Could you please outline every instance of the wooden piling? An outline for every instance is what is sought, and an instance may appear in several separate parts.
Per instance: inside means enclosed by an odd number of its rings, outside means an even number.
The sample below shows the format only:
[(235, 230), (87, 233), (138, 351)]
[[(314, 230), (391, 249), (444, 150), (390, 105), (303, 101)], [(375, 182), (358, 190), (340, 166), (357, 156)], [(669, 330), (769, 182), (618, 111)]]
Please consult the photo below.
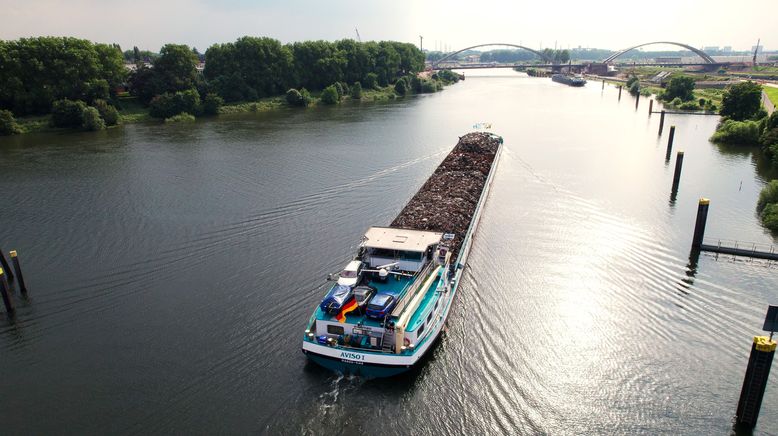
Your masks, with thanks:
[(704, 236), (707, 218), (709, 208), (710, 200), (706, 198), (700, 198), (698, 204), (698, 209), (692, 243), (692, 248), (699, 249), (701, 248)]
[(15, 273), (16, 275), (17, 283), (21, 292), (26, 294), (27, 289), (24, 281), (19, 262), (17, 253), (15, 250), (10, 252), (10, 254), (14, 268)]
[(649, 117), (651, 116), (653, 108), (653, 99), (650, 99), (649, 104), (649, 108), (648, 113)]
[(660, 113), (660, 118), (659, 131), (658, 133), (661, 137), (661, 135), (663, 131), (663, 127), (665, 116), (665, 112), (663, 109)]
[(0, 251), (0, 266), (6, 273), (7, 277), (9, 281), (13, 281), (14, 280), (14, 276), (11, 272), (11, 268), (8, 263), (2, 250), (1, 248)]
[(618, 100), (620, 101), (622, 93), (623, 86), (620, 85), (619, 88), (618, 96)]
[(602, 81), (602, 86), (601, 90), (602, 88), (604, 91), (605, 82), (604, 78)]
[(670, 129), (667, 147), (668, 150), (672, 150), (673, 143), (674, 139), (675, 130), (675, 126), (671, 126)]
[(753, 429), (756, 425), (769, 375), (770, 370), (776, 348), (776, 342), (765, 336), (755, 336), (753, 339), (751, 352), (741, 392), (736, 414), (736, 424), (749, 429)]
[(2, 268), (0, 268), (0, 296), (1, 296), (7, 313), (12, 314), (14, 311), (13, 303), (9, 291), (9, 287), (6, 281), (6, 277)]
[(678, 191), (684, 156), (684, 151), (678, 151), (677, 154), (674, 175), (673, 177), (672, 192), (675, 193)]
[(639, 92), (636, 96), (636, 108), (637, 110), (639, 103), (640, 96)]

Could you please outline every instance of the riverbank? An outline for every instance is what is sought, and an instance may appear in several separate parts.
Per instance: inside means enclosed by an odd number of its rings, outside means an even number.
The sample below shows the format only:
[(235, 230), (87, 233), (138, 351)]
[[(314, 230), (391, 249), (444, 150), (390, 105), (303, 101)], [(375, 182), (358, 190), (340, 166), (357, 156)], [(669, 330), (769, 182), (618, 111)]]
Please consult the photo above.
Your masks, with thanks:
[[(264, 98), (253, 101), (246, 101), (226, 103), (219, 108), (219, 115), (227, 115), (245, 113), (263, 113), (289, 107), (284, 95)], [(120, 107), (119, 114), (119, 125), (148, 122), (165, 122), (149, 115), (149, 108), (142, 105), (137, 98), (125, 93), (116, 98)], [(73, 131), (73, 129), (52, 127), (50, 126), (51, 115), (20, 117), (15, 120), (21, 129), (20, 134), (50, 132), (64, 132)], [(362, 96), (359, 100), (345, 95), (340, 102), (351, 101), (365, 103), (388, 101), (404, 97), (398, 96), (394, 90), (394, 86), (387, 86), (362, 91)], [(313, 99), (308, 108), (323, 104), (320, 99), (321, 91), (310, 93)]]

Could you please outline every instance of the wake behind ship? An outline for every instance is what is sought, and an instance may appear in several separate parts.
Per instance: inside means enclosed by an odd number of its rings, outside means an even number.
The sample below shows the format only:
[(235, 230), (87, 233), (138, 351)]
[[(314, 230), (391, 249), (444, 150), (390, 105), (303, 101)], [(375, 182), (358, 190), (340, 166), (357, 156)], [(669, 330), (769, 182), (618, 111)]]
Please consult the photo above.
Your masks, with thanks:
[(489, 133), (477, 132), (463, 136), (433, 174), (388, 227), (371, 227), (364, 234), (357, 253), (338, 276), (334, 284), (311, 316), (303, 337), (303, 351), (312, 361), (335, 371), (369, 377), (386, 377), (404, 372), (419, 362), (440, 334), (453, 302), (477, 225), (486, 199), (502, 146), (502, 138)]

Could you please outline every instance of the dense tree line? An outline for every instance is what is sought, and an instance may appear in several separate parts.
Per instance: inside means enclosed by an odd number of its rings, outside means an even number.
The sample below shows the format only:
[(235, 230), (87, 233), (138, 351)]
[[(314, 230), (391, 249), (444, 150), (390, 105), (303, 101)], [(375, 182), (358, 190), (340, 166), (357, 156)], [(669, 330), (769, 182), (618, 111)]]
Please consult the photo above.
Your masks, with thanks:
[(7, 41), (0, 40), (0, 109), (10, 110), (16, 115), (45, 114), (50, 112), (55, 101), (63, 99), (80, 100), (90, 104), (99, 99), (105, 100), (114, 97), (116, 88), (124, 82), (127, 72), (124, 66), (122, 53), (118, 45), (96, 44), (86, 40), (66, 37), (38, 37)]

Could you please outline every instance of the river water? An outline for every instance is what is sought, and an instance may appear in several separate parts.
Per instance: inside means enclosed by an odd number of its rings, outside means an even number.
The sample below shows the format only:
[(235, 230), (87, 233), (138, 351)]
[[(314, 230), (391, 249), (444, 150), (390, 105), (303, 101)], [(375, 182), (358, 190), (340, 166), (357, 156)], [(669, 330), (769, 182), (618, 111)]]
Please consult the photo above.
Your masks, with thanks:
[[(730, 432), (753, 336), (759, 334), (767, 304), (778, 302), (778, 280), (775, 263), (703, 254), (695, 262), (688, 253), (699, 196), (712, 199), (706, 236), (770, 245), (774, 239), (761, 228), (754, 209), (759, 190), (771, 176), (769, 166), (751, 149), (725, 148), (708, 143), (718, 117), (668, 115), (663, 136), (657, 136), (659, 116), (647, 116), (648, 99), (635, 100), (597, 82), (577, 89), (505, 70), (469, 72), (466, 80), (439, 93), (381, 104), (357, 104), (226, 117), (184, 125), (133, 124), (97, 133), (36, 134), (0, 139), (0, 249), (17, 249), (30, 290), (27, 299), (16, 294), (17, 312), (13, 319), (0, 314), (0, 419), (4, 434), (167, 434), (260, 433), (283, 434), (604, 434), (649, 433), (721, 434)], [(490, 122), (506, 144), (447, 331), (423, 367), (397, 379), (371, 380), (338, 376), (307, 362), (300, 350), (305, 323), (325, 291), (325, 275), (344, 265), (367, 226), (388, 224), (458, 140), (478, 122)], [(768, 385), (756, 433), (778, 434), (778, 375)], [(686, 150), (681, 186), (675, 201), (670, 194), (675, 152)], [(669, 125), (678, 126), (671, 160), (665, 161)]]

